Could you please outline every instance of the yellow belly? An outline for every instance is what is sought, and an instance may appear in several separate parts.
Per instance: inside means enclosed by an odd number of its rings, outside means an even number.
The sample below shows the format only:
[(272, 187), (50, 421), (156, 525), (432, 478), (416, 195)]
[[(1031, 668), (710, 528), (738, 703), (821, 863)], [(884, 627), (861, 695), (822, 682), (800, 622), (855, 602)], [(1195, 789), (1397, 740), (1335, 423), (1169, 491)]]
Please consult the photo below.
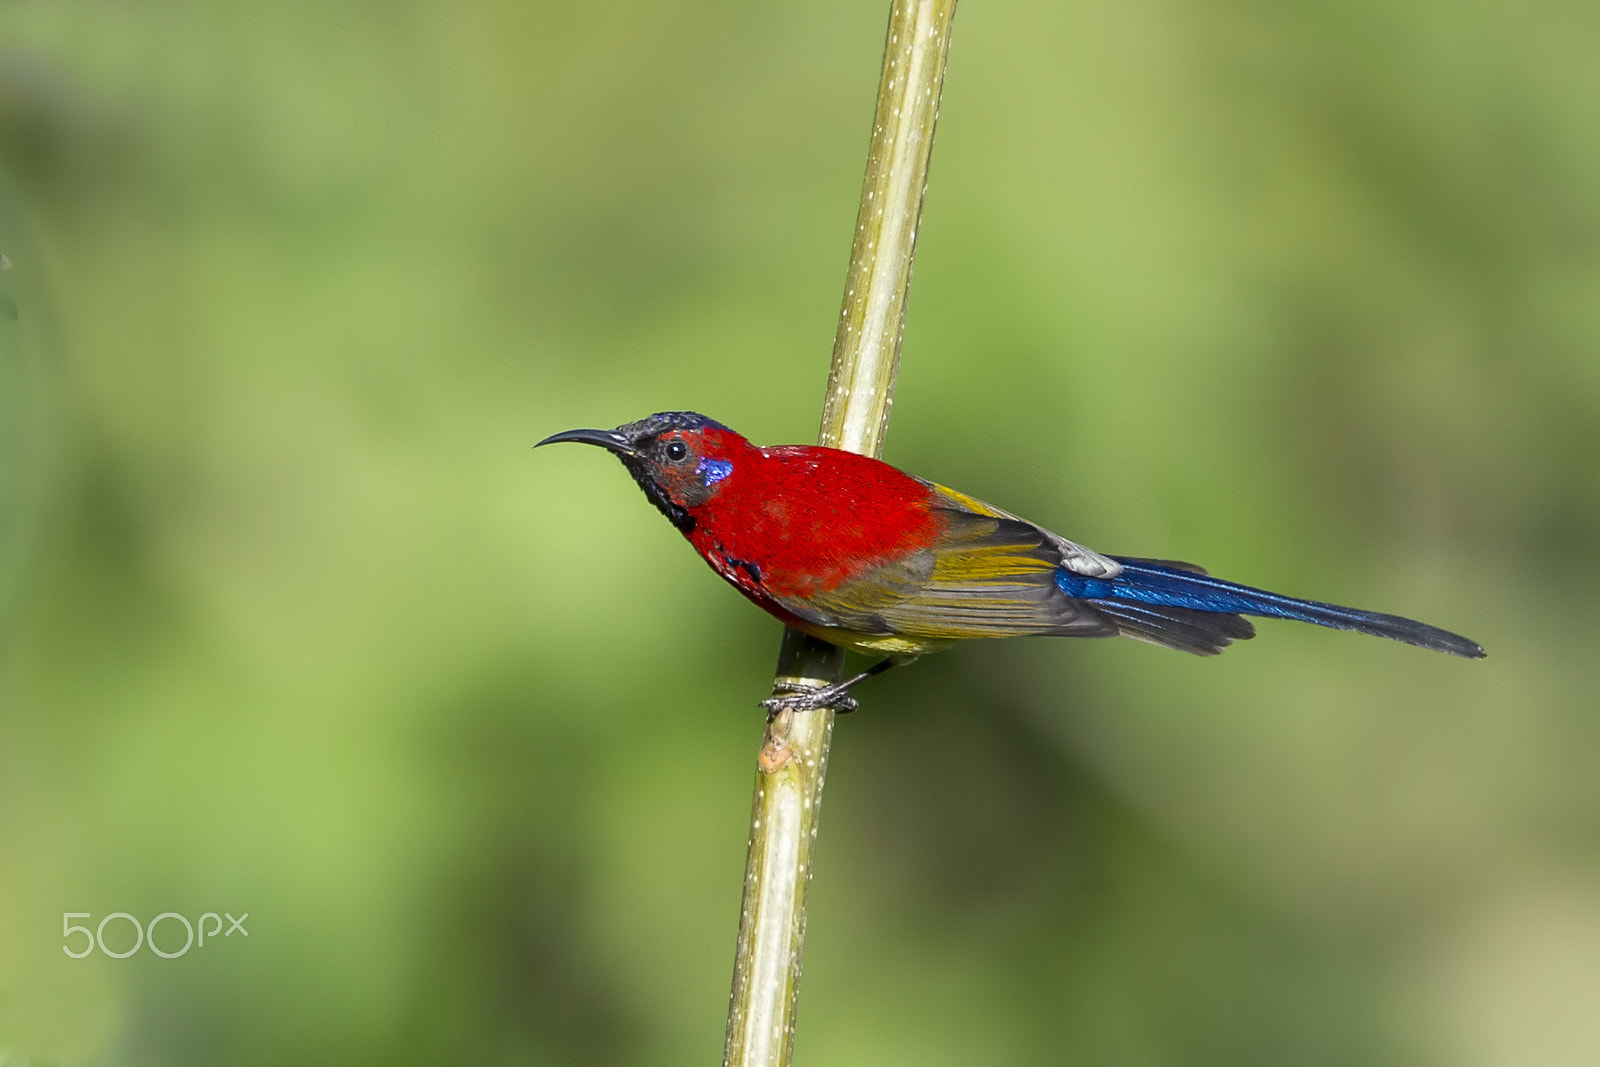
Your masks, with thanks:
[(856, 652), (899, 657), (913, 657), (945, 649), (954, 644), (954, 640), (898, 635), (864, 635), (797, 622), (794, 627), (820, 639)]

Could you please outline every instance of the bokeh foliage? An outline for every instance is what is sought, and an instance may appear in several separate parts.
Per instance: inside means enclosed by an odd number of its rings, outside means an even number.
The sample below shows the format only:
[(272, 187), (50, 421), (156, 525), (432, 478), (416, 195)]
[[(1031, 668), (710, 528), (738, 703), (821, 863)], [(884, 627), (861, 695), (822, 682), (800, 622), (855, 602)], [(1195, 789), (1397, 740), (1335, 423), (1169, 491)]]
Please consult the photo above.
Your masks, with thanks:
[[(0, 518), (0, 1052), (63, 1064), (439, 1063), (647, 1064), (715, 1062), (737, 917), (749, 784), (778, 628), (709, 575), (606, 455), (527, 449), (547, 432), (688, 406), (772, 443), (813, 437), (854, 214), (885, 13), (879, 4), (10, 2), (0, 23), (0, 292)], [(1600, 7), (1571, 1), (1145, 0), (1106, 5), (971, 0), (958, 17), (888, 458), (1111, 551), (1194, 559), (1229, 577), (1460, 628), (1491, 650), (1484, 664), (1285, 623), (1209, 662), (1125, 642), (1013, 642), (965, 647), (876, 682), (837, 735), (813, 908), (798, 1056), (811, 1064), (1582, 1065), (1600, 1059), (1600, 700), (1600, 138)], [(249, 932), (174, 960), (62, 956), (60, 913), (249, 911)]]

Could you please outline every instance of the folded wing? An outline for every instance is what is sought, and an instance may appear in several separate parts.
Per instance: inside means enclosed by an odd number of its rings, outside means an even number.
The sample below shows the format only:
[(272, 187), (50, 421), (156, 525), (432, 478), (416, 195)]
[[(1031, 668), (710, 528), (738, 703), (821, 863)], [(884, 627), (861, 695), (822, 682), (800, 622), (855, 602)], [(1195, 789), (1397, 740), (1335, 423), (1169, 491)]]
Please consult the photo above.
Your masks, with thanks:
[(1066, 596), (1055, 577), (1064, 562), (1057, 537), (1023, 520), (953, 507), (934, 509), (942, 528), (933, 545), (869, 569), (852, 579), (803, 599), (779, 599), (785, 609), (818, 626), (866, 635), (899, 635), (936, 641), (1027, 635), (1107, 636), (1118, 632), (1117, 624), (1084, 601)]

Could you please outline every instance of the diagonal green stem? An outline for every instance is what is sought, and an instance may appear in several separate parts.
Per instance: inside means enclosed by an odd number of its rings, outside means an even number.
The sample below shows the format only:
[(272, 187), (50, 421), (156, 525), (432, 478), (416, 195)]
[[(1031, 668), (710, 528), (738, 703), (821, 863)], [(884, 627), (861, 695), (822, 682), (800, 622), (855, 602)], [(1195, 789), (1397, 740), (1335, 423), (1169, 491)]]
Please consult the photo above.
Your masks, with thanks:
[(903, 324), (955, 4), (955, 0), (893, 0), (869, 156), (841, 314), (837, 329), (819, 440), (821, 444), (879, 457), (890, 413), (900, 353)]
[[(837, 329), (819, 444), (880, 456), (892, 402), (914, 253), (956, 0), (893, 0), (868, 161), (843, 304)], [(743, 899), (724, 1057), (725, 1067), (786, 1067), (791, 1063), (806, 919), (805, 904), (834, 714), (833, 709), (781, 713), (769, 719), (758, 761)], [(844, 650), (789, 629), (781, 645), (774, 693), (842, 680)]]

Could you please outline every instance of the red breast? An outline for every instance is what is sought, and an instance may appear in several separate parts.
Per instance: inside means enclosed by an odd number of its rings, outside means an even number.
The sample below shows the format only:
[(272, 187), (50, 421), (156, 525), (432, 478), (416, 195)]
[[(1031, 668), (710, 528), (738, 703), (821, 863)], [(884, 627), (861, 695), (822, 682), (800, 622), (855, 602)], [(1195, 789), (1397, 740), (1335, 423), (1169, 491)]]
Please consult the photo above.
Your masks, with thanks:
[(761, 592), (788, 597), (807, 597), (832, 589), (871, 568), (933, 544), (940, 530), (928, 487), (881, 461), (852, 453), (814, 446), (754, 447), (738, 437), (739, 450), (730, 440), (716, 450), (733, 464), (713, 500), (690, 510), (696, 524), (687, 535), (696, 548), (721, 573), (758, 600)]

